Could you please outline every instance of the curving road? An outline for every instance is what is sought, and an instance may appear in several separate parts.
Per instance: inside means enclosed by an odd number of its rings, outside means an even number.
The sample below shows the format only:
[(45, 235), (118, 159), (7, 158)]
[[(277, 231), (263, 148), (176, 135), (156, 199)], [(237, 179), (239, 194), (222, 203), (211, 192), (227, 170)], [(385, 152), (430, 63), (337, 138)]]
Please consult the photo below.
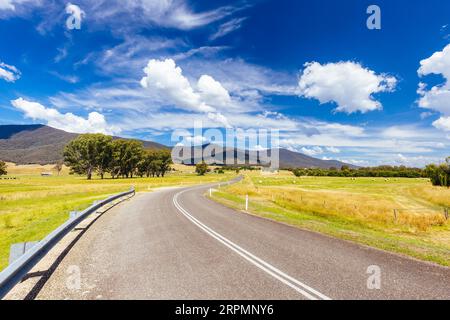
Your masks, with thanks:
[[(133, 199), (113, 209), (98, 220), (70, 251), (40, 292), (37, 299), (278, 299), (450, 299), (450, 269), (433, 265), (295, 228), (235, 211), (205, 198), (204, 194), (210, 186), (181, 189), (168, 189), (146, 194), (139, 194)], [(366, 272), (369, 266), (379, 266), (381, 273), (381, 289), (368, 289), (367, 282), (370, 275)], [(80, 270), (81, 287), (72, 285), (74, 277)]]

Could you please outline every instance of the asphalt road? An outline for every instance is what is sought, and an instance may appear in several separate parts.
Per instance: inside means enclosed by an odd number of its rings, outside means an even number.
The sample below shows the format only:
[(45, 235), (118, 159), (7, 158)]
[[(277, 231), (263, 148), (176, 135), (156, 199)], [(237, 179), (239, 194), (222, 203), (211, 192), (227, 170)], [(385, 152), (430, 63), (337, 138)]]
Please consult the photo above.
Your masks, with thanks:
[[(38, 295), (38, 299), (285, 299), (450, 299), (450, 269), (437, 266), (291, 227), (229, 209), (203, 197), (209, 187), (204, 186), (185, 189), (168, 189), (146, 194), (139, 194), (133, 199), (113, 209), (98, 220), (84, 235), (64, 259)], [(368, 267), (371, 272), (380, 270), (380, 286), (370, 278), (371, 289), (368, 288)]]

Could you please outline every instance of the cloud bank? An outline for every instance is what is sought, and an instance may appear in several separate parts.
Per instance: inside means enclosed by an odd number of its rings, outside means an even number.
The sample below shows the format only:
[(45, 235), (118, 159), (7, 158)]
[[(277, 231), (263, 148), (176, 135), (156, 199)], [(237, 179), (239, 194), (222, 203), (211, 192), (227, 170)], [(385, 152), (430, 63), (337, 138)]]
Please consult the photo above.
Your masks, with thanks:
[(116, 127), (108, 125), (104, 116), (97, 112), (92, 112), (85, 118), (75, 115), (72, 113), (60, 113), (57, 109), (47, 108), (40, 103), (28, 101), (22, 98), (11, 101), (12, 105), (24, 113), (25, 117), (35, 120), (41, 120), (46, 121), (49, 126), (69, 132), (76, 133), (100, 133), (112, 135), (121, 131)]

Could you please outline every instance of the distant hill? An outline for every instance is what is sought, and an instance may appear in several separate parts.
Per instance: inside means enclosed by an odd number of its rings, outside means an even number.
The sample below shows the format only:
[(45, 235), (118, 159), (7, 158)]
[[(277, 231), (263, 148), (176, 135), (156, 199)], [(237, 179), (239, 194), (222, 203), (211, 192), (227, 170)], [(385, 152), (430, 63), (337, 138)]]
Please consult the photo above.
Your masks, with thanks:
[(78, 136), (77, 134), (67, 133), (67, 132), (42, 125), (4, 125), (0, 127), (0, 159), (4, 161), (11, 162), (18, 164), (42, 164), (55, 163), (62, 158), (62, 151), (65, 145)]
[(356, 166), (335, 160), (323, 160), (308, 156), (301, 153), (294, 152), (286, 149), (279, 149), (280, 161), (280, 167), (285, 168), (322, 168), (327, 169), (332, 167), (339, 168), (345, 165), (351, 168), (358, 168)]
[[(78, 136), (78, 134), (70, 133), (47, 126), (43, 125), (0, 125), (0, 160), (11, 162), (18, 164), (50, 164), (62, 160), (62, 153), (65, 146), (72, 140)], [(142, 141), (146, 148), (162, 149), (168, 147), (154, 142), (146, 141)]]
[[(197, 154), (202, 155), (202, 151), (207, 148), (214, 149), (214, 145), (206, 144), (202, 146), (192, 147), (189, 155), (183, 155), (183, 147), (176, 147), (180, 149), (174, 154), (178, 155), (185, 165), (192, 165), (200, 162), (203, 160), (215, 163), (219, 165), (223, 164), (226, 157), (234, 159), (234, 164), (227, 161), (227, 165), (237, 165), (237, 159), (240, 160), (239, 164), (246, 163), (244, 164), (249, 164), (249, 152), (235, 148), (236, 149), (230, 148), (226, 149), (219, 153), (213, 152), (213, 160), (200, 157), (196, 158)], [(335, 160), (323, 160), (315, 158), (299, 153), (287, 150), (288, 149), (279, 149), (280, 168), (290, 169), (295, 168), (322, 168), (327, 169), (332, 167), (339, 168), (345, 165), (351, 168), (357, 168), (356, 166)], [(257, 164), (262, 166), (269, 165), (269, 163), (265, 163), (260, 156), (259, 151), (256, 155), (256, 160)], [(270, 150), (268, 152), (268, 157), (274, 151)], [(195, 153), (196, 149), (199, 153)]]
[[(78, 136), (78, 134), (70, 133), (47, 126), (43, 125), (0, 125), (0, 160), (11, 162), (18, 164), (52, 164), (62, 160), (62, 155), (64, 147), (72, 140)], [(299, 153), (283, 149), (279, 150), (281, 168), (327, 168), (334, 167), (339, 168), (346, 164), (353, 169), (356, 166), (333, 160), (328, 161), (315, 158)], [(249, 157), (248, 152), (237, 149), (227, 149), (226, 152), (233, 155), (234, 159), (243, 159), (248, 162)], [(158, 149), (169, 149), (169, 147), (150, 141), (142, 141), (145, 148)], [(201, 159), (194, 159), (190, 157), (184, 157), (184, 164), (192, 164), (201, 161)], [(197, 147), (203, 149), (209, 146), (207, 145)], [(222, 157), (223, 160), (223, 155), (216, 155), (216, 159)], [(120, 137), (114, 137), (115, 140)], [(261, 165), (266, 165), (260, 162)]]

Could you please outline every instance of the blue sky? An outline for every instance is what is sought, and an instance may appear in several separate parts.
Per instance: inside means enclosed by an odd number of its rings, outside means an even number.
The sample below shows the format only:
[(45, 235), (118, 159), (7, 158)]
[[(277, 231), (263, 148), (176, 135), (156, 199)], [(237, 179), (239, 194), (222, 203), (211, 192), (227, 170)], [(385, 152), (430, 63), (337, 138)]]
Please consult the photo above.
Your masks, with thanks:
[[(169, 145), (173, 129), (191, 129), (195, 120), (203, 120), (205, 127), (270, 128), (281, 130), (281, 146), (323, 159), (338, 159), (360, 165), (399, 164), (422, 166), (427, 163), (443, 161), (450, 153), (450, 75), (450, 2), (444, 0), (414, 1), (371, 1), (357, 0), (335, 1), (263, 1), (112, 0), (100, 1), (0, 0), (0, 124), (44, 123), (71, 132), (99, 132), (158, 141)], [(368, 6), (374, 4), (381, 8), (381, 30), (369, 30), (366, 25)], [(80, 29), (69, 29), (66, 22), (72, 14), (81, 19)]]

